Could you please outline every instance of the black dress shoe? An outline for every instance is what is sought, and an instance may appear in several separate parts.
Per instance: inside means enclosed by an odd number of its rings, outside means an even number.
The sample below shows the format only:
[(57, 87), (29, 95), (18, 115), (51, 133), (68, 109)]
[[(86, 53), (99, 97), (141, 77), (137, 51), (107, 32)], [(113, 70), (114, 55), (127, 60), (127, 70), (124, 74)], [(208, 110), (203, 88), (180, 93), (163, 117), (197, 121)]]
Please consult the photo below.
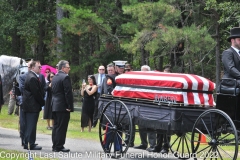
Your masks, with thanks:
[(41, 150), (43, 148), (39, 146), (35, 146), (35, 147), (29, 149), (32, 150)]
[[(28, 146), (24, 145), (23, 146), (24, 149), (28, 149)], [(37, 145), (35, 142), (34, 147), (38, 145), (38, 143)], [(31, 147), (30, 148), (31, 150)], [(33, 147), (32, 146), (32, 148), (33, 148)]]
[[(130, 143), (129, 146), (130, 147), (134, 147), (134, 143)], [(123, 146), (126, 146), (127, 144), (126, 142), (126, 145), (125, 144), (124, 142), (122, 145)]]
[(153, 146), (153, 148), (151, 147), (150, 147), (146, 149), (148, 152), (153, 152), (154, 148)]
[[(160, 149), (155, 147), (150, 149), (149, 147), (147, 150), (147, 151), (152, 152), (160, 152), (162, 150)], [(149, 149), (149, 150), (148, 151), (148, 149)]]
[[(123, 146), (125, 146), (129, 143), (128, 142), (127, 140), (123, 141), (126, 142), (121, 145)], [(134, 143), (133, 142), (129, 144), (129, 147), (134, 147)]]
[(134, 143), (130, 143), (129, 146), (130, 147), (134, 147)]
[(136, 146), (133, 147), (136, 149), (142, 149), (144, 150), (148, 147), (146, 146), (145, 146), (141, 144), (142, 145)]
[(56, 152), (70, 152), (70, 149), (63, 148), (61, 149), (54, 149), (51, 151)]
[(168, 150), (167, 149), (163, 149), (159, 152), (162, 154), (168, 154)]

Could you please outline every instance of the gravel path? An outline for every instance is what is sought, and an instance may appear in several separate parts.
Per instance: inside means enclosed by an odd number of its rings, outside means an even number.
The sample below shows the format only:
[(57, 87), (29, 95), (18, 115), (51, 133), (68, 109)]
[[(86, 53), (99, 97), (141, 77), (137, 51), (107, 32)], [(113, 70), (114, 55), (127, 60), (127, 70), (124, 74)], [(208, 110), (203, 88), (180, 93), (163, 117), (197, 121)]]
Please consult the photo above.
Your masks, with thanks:
[[(31, 151), (33, 157), (47, 158), (52, 159), (56, 158), (62, 160), (72, 160), (81, 159), (85, 160), (89, 159), (94, 160), (106, 160), (113, 159), (106, 156), (103, 152), (100, 144), (98, 141), (79, 139), (75, 139), (67, 138), (66, 142), (65, 147), (70, 149), (72, 151), (68, 153), (63, 153), (61, 152), (57, 153), (51, 151), (52, 149), (51, 135), (37, 134), (37, 139), (36, 143), (37, 143), (44, 148), (40, 151)], [(18, 131), (15, 130), (2, 128), (0, 126), (0, 159), (12, 159), (17, 159), (17, 157), (22, 157), (27, 155), (27, 151), (22, 148), (20, 144), (20, 139)], [(129, 148), (126, 156), (119, 159), (123, 160), (128, 159), (135, 160), (140, 159), (144, 160), (161, 159), (165, 159), (171, 160), (176, 159), (169, 155), (170, 158), (164, 157), (158, 153), (150, 153), (146, 151), (133, 149), (134, 148)], [(19, 151), (19, 154), (6, 153), (5, 151), (1, 151), (1, 149), (14, 150)]]

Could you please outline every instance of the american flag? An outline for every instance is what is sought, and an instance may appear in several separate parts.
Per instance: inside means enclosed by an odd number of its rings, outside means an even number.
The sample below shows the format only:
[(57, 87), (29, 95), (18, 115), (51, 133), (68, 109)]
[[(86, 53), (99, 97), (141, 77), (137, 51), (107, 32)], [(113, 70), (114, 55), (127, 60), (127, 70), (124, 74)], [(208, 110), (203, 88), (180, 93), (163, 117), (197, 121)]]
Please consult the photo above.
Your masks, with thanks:
[(115, 97), (138, 98), (154, 100), (156, 96), (160, 97), (163, 96), (170, 97), (174, 97), (177, 102), (186, 104), (187, 105), (195, 105), (214, 106), (215, 104), (212, 91), (215, 89), (215, 83), (203, 77), (196, 75), (191, 74), (169, 73), (160, 72), (152, 71), (132, 71), (118, 76), (115, 78), (116, 82), (116, 86), (112, 93)]

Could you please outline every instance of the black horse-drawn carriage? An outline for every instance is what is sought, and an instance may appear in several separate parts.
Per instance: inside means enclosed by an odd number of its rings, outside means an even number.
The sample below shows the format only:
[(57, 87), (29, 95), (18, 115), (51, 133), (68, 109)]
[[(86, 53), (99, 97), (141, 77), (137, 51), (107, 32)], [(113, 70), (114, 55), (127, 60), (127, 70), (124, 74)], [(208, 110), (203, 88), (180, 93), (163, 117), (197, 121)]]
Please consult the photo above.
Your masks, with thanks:
[[(216, 106), (213, 100), (213, 91), (215, 87), (214, 83), (201, 77), (194, 75), (148, 72), (149, 73), (131, 72), (126, 74), (121, 75), (116, 78), (117, 85), (113, 91), (113, 95), (102, 95), (99, 100), (99, 120), (100, 118), (99, 133), (100, 140), (103, 150), (108, 154), (114, 156), (126, 154), (130, 144), (130, 140), (126, 143), (124, 140), (127, 135), (129, 139), (132, 139), (133, 126), (138, 125), (144, 126), (146, 132), (153, 132), (171, 137), (171, 139), (168, 143), (170, 152), (169, 153), (180, 159), (187, 159), (191, 158), (198, 159), (237, 159), (238, 155), (238, 141), (239, 127), (239, 110), (238, 106), (239, 96), (239, 90), (236, 85), (234, 86), (230, 83), (221, 83), (217, 97)], [(170, 79), (170, 83), (166, 83), (166, 79)], [(233, 80), (226, 80), (235, 83), (237, 83)]]

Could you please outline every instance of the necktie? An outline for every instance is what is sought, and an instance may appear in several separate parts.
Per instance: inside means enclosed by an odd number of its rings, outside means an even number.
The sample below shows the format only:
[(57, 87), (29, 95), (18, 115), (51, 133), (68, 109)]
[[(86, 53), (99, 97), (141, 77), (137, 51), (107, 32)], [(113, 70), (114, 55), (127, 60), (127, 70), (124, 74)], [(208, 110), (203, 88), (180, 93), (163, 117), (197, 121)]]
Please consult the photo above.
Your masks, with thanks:
[(101, 84), (102, 84), (103, 74), (101, 74), (100, 83)]
[(101, 86), (102, 82), (103, 74), (99, 74), (101, 75), (100, 78), (100, 82), (98, 88), (98, 93), (102, 92), (101, 91)]

